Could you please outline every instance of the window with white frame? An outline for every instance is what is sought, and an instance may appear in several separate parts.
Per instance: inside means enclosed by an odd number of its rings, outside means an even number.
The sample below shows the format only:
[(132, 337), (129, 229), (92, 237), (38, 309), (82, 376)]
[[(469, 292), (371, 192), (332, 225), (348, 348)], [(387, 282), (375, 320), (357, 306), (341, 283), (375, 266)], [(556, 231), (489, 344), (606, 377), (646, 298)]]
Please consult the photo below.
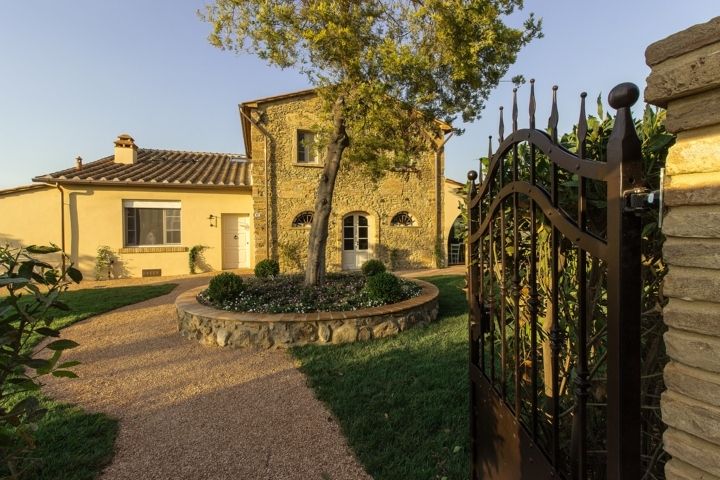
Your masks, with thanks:
[(298, 130), (296, 139), (297, 147), (297, 153), (296, 162), (303, 164), (315, 164), (319, 163), (319, 154), (316, 142), (316, 135), (314, 132), (306, 130)]
[(125, 246), (177, 245), (181, 243), (181, 203), (177, 201), (149, 201), (123, 200)]
[(294, 219), (292, 223), (292, 227), (301, 228), (308, 228), (311, 226), (313, 219), (313, 211), (304, 211), (297, 215)]
[(415, 220), (408, 211), (402, 211), (395, 214), (392, 218), (390, 224), (391, 226), (400, 227), (409, 227), (416, 226)]

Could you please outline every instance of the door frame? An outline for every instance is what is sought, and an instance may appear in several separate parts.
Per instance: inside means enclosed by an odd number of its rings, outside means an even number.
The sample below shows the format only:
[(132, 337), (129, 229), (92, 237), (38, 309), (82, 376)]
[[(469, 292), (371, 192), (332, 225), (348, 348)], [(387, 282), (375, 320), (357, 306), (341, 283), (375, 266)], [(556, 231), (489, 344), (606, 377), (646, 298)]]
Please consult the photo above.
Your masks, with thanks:
[(239, 218), (247, 218), (247, 235), (248, 237), (246, 251), (246, 261), (244, 266), (240, 266), (236, 268), (250, 268), (251, 262), (251, 256), (252, 246), (251, 244), (253, 240), (251, 232), (251, 215), (248, 213), (241, 213), (223, 212), (220, 216), (220, 244), (221, 250), (220, 254), (221, 270), (231, 269), (225, 267), (225, 240), (224, 235), (226, 222), (231, 215)]
[[(347, 217), (357, 215), (362, 215), (368, 220), (368, 233), (367, 237), (368, 243), (368, 247), (367, 251), (369, 260), (375, 257), (376, 231), (376, 220), (374, 215), (366, 211), (354, 210), (345, 213), (340, 217), (339, 226), (339, 260), (340, 270), (347, 271), (358, 270), (356, 269), (348, 269), (344, 268), (344, 222)], [(355, 225), (356, 233), (357, 231), (357, 225)]]

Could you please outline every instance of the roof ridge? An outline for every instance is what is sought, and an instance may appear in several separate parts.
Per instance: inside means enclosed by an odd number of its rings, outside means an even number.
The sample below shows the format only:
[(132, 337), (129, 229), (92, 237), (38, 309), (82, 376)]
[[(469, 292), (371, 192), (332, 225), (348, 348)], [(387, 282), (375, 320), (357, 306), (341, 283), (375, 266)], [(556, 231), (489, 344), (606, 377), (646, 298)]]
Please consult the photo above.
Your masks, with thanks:
[(220, 152), (197, 151), (189, 150), (181, 150), (158, 148), (154, 148), (138, 147), (138, 151), (143, 150), (147, 151), (162, 152), (182, 153), (189, 154), (215, 155), (229, 156), (247, 158), (246, 154), (242, 153)]

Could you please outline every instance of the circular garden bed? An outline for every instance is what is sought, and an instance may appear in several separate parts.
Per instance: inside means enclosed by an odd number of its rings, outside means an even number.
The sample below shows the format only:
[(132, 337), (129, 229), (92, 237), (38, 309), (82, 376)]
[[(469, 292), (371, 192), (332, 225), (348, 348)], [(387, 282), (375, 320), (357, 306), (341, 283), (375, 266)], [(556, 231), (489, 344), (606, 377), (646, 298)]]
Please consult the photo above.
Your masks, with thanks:
[(282, 276), (266, 279), (246, 279), (233, 295), (219, 298), (209, 295), (207, 287), (200, 287), (181, 294), (176, 301), (179, 331), (186, 337), (208, 345), (227, 347), (287, 348), (294, 345), (344, 343), (393, 335), (415, 325), (428, 323), (436, 319), (438, 311), (438, 288), (424, 281), (403, 279), (398, 282), (389, 282), (389, 291), (386, 283), (376, 281), (376, 291), (368, 290), (365, 277), (358, 274), (329, 274), (323, 287), (303, 288), (301, 276)]

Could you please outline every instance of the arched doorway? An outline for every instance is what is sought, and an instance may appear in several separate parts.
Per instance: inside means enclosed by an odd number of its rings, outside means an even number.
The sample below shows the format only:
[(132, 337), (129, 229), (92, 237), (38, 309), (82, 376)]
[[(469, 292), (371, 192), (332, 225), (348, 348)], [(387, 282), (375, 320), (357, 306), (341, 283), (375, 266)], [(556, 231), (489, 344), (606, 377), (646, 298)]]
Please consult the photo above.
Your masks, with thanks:
[(464, 232), (464, 224), (460, 215), (458, 216), (453, 223), (448, 236), (447, 255), (448, 265), (459, 265), (465, 263)]
[(353, 213), (346, 215), (343, 219), (342, 248), (342, 270), (356, 270), (360, 268), (362, 264), (370, 258), (370, 243), (369, 220), (367, 215), (363, 213)]

